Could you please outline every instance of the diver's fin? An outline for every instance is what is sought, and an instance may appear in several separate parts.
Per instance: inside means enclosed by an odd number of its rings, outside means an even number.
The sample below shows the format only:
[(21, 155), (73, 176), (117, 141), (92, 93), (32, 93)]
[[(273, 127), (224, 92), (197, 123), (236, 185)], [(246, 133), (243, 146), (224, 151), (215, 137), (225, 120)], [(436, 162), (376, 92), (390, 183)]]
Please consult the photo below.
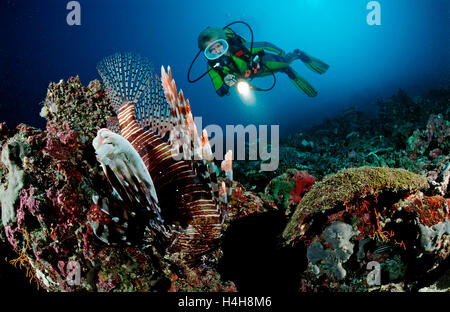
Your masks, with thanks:
[(319, 74), (323, 74), (324, 73), (328, 70), (329, 66), (329, 65), (325, 63), (318, 59), (308, 55), (304, 52), (297, 49), (293, 51), (295, 52), (293, 53), (297, 54), (299, 59), (311, 70)]
[(310, 97), (315, 97), (317, 94), (317, 92), (308, 81), (301, 76), (291, 68), (287, 69), (287, 73), (290, 79), (296, 87)]

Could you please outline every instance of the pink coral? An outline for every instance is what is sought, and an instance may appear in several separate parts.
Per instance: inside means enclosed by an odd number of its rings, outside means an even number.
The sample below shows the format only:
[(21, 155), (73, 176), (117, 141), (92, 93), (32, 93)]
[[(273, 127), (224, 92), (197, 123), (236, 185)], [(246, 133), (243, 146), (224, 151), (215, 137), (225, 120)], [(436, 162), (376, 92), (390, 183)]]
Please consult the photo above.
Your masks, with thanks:
[(40, 208), (40, 203), (33, 195), (34, 191), (32, 187), (28, 189), (23, 189), (20, 194), (20, 206), (16, 213), (17, 213), (17, 223), (19, 227), (21, 226), (25, 219), (25, 216), (27, 211), (33, 215), (34, 216), (38, 217), (38, 219), (41, 223), (43, 221), (42, 216), (36, 216), (37, 212), (39, 212)]
[(115, 288), (118, 281), (116, 278), (111, 278), (111, 274), (104, 274), (100, 273), (99, 275), (98, 273), (98, 280), (97, 285), (98, 291), (103, 292), (108, 292), (114, 289)]
[(6, 237), (9, 243), (13, 246), (14, 250), (17, 250), (17, 244), (15, 236), (15, 234), (18, 230), (19, 232), (19, 228), (11, 229), (13, 228), (9, 225), (6, 225), (4, 226)]

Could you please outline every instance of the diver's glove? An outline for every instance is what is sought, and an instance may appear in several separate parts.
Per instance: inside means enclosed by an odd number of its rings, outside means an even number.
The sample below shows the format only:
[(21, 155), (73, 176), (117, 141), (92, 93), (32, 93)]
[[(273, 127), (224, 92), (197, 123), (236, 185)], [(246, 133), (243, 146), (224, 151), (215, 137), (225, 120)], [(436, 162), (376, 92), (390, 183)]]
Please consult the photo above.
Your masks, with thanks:
[(225, 76), (224, 79), (225, 84), (230, 87), (234, 86), (237, 82), (237, 79), (235, 75), (229, 74)]

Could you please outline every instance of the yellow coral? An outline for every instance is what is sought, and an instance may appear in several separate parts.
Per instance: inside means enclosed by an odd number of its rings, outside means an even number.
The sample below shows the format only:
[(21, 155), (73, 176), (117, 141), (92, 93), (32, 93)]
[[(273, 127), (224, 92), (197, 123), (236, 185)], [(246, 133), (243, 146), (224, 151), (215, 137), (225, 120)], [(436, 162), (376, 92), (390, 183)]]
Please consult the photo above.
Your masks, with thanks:
[(29, 283), (31, 284), (34, 279), (35, 281), (39, 290), (39, 282), (36, 276), (36, 272), (33, 269), (29, 259), (25, 252), (23, 250), (19, 250), (19, 257), (15, 259), (9, 261), (9, 263), (13, 265), (17, 268), (18, 263), (20, 268), (25, 267), (26, 267), (26, 277), (29, 278)]

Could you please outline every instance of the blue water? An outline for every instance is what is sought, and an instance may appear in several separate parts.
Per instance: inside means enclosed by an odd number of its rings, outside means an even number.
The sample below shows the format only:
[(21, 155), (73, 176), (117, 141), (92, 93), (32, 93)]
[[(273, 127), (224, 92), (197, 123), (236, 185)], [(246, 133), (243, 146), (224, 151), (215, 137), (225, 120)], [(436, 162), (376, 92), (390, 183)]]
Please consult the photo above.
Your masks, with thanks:
[[(172, 67), (176, 83), (190, 100), (193, 114), (203, 117), (203, 124), (244, 124), (278, 124), (282, 134), (310, 126), (336, 114), (349, 106), (356, 106), (368, 112), (375, 112), (377, 99), (389, 97), (401, 87), (413, 95), (418, 95), (432, 88), (448, 84), (450, 71), (449, 60), (449, 14), (450, 2), (446, 0), (381, 0), (381, 26), (369, 26), (366, 21), (368, 0), (300, 0), (218, 1), (214, 0), (176, 1), (133, 0), (127, 1), (97, 0), (81, 0), (81, 26), (68, 26), (66, 22), (66, 0), (0, 0), (0, 120), (6, 120), (11, 127), (22, 121), (37, 127), (45, 127), (45, 120), (39, 117), (40, 103), (45, 97), (48, 83), (79, 74), (84, 84), (94, 79), (100, 79), (96, 71), (96, 63), (104, 57), (116, 52), (136, 52), (151, 58), (158, 73), (162, 65)], [(243, 102), (235, 93), (223, 98), (217, 97), (208, 76), (193, 85), (187, 81), (187, 70), (197, 51), (197, 35), (208, 26), (222, 26), (236, 20), (244, 20), (252, 26), (256, 41), (269, 41), (289, 52), (297, 48), (328, 63), (331, 68), (322, 76), (308, 70), (299, 60), (291, 65), (319, 91), (318, 96), (311, 99), (296, 89), (285, 75), (277, 74), (277, 86), (270, 92), (256, 93), (253, 105)], [(200, 58), (194, 65), (192, 76), (197, 76), (206, 70), (205, 58)], [(273, 79), (269, 77), (253, 81), (256, 85), (268, 87)], [(234, 29), (243, 36), (249, 38), (248, 29), (237, 24)]]

